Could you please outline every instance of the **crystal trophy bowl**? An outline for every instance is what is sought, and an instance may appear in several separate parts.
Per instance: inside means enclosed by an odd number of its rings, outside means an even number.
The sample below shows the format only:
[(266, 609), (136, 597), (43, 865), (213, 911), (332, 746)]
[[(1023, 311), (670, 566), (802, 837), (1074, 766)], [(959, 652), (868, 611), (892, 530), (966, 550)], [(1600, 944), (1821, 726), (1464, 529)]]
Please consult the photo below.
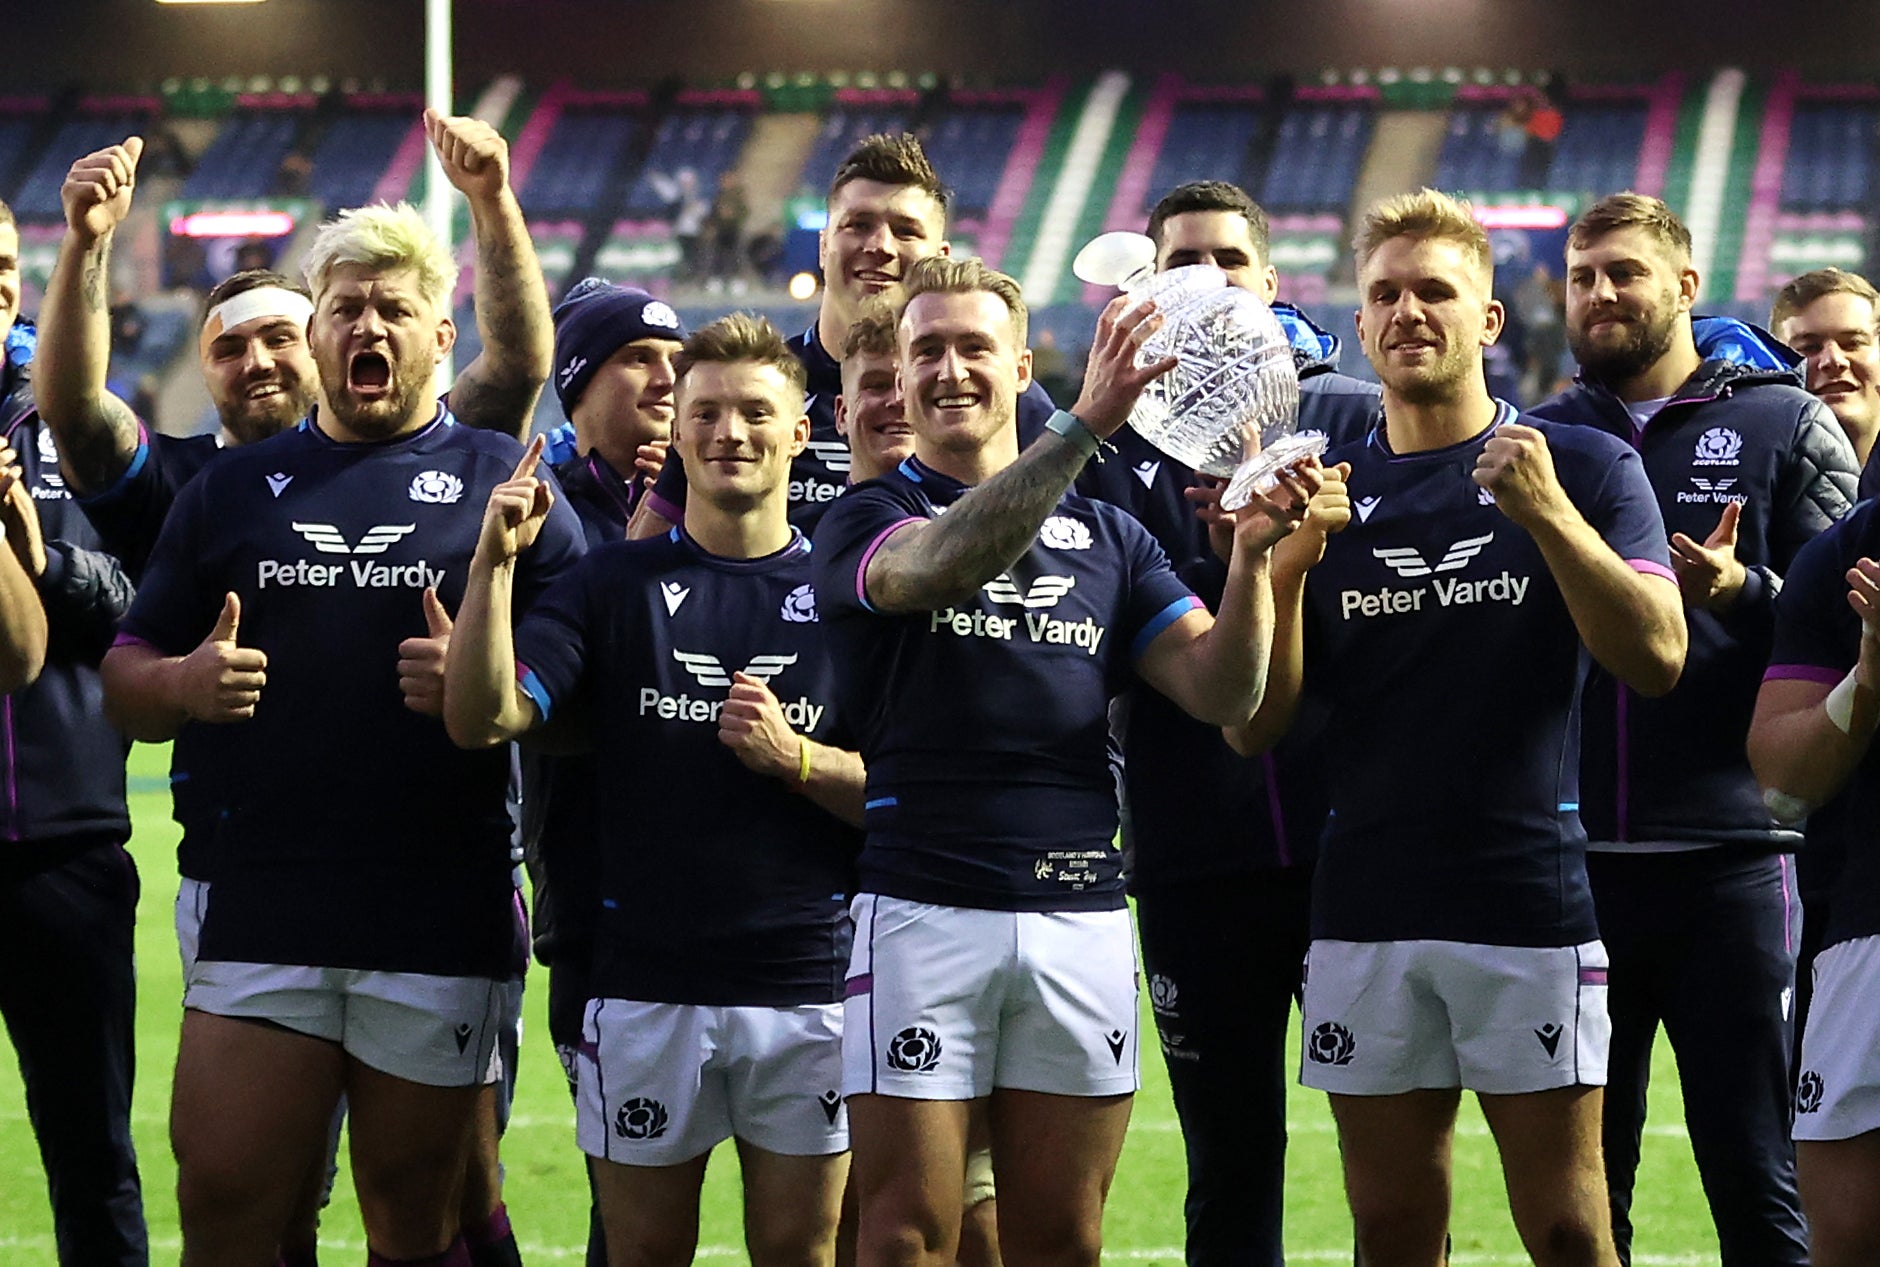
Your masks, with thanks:
[[(1230, 480), (1221, 505), (1231, 511), (1247, 504), (1253, 492), (1273, 488), (1281, 468), (1324, 451), (1326, 438), (1317, 432), (1297, 433), (1299, 387), (1289, 339), (1268, 305), (1250, 291), (1231, 285), (1222, 271), (1207, 264), (1154, 272), (1154, 242), (1140, 234), (1113, 231), (1091, 241), (1076, 256), (1072, 272), (1087, 283), (1120, 287), (1130, 297), (1130, 310), (1153, 300), (1164, 322), (1140, 347), (1136, 364), (1145, 365), (1174, 355), (1176, 367), (1147, 385), (1127, 422), (1156, 448), (1197, 471)], [(1260, 447), (1248, 457), (1249, 440), (1257, 432)]]

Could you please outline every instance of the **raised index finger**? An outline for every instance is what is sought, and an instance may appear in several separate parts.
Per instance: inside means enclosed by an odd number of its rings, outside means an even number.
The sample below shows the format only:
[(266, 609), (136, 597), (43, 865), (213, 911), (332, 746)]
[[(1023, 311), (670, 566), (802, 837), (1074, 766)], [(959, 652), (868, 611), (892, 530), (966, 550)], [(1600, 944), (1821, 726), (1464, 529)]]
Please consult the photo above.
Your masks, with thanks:
[(544, 435), (538, 433), (532, 440), (511, 476), (511, 480), (519, 480), (533, 477), (545, 447), (546, 439)]

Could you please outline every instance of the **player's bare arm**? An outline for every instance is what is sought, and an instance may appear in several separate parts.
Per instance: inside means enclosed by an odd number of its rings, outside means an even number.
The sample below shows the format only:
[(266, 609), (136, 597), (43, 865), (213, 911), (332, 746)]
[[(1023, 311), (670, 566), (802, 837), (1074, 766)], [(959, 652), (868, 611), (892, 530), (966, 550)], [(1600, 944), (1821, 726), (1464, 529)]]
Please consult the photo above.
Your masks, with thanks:
[(1270, 496), (1256, 493), (1248, 504), (1233, 512), (1216, 512), (1224, 519), (1232, 516), (1232, 539), (1223, 596), (1213, 617), (1202, 611), (1190, 612), (1156, 637), (1146, 648), (1137, 666), (1143, 677), (1200, 722), (1228, 727), (1248, 722), (1259, 708), (1265, 688), (1274, 629), (1274, 609), (1270, 578), (1271, 550), (1298, 526), (1323, 479), (1316, 458), (1279, 472), (1279, 483)]
[(1748, 754), (1753, 771), (1781, 817), (1791, 817), (1778, 807), (1787, 806), (1801, 813), (1827, 802), (1843, 788), (1867, 752), (1880, 721), (1880, 562), (1862, 557), (1847, 574), (1849, 604), (1862, 618), (1860, 646), (1855, 668), (1838, 686), (1799, 678), (1776, 678), (1762, 682), (1748, 737)]
[[(1029, 546), (1042, 523), (1082, 469), (1093, 448), (1055, 433), (1041, 436), (1010, 465), (964, 495), (942, 519), (903, 526), (885, 540), (870, 560), (866, 577), (868, 599), (878, 609), (895, 613), (931, 610), (968, 601), (978, 588), (1009, 567)], [(1123, 425), (1146, 384), (1175, 366), (1174, 357), (1137, 367), (1136, 351), (1161, 323), (1152, 303), (1125, 314), (1126, 297), (1119, 297), (1104, 308), (1090, 354), (1083, 390), (1071, 413), (1098, 443)]]
[(136, 452), (139, 437), (136, 416), (106, 388), (110, 352), (109, 267), (112, 239), (131, 208), (142, 138), (133, 138), (87, 155), (73, 164), (60, 191), (67, 227), (40, 309), (40, 342), (35, 365), (35, 392), (40, 414), (53, 431), (61, 457), (61, 467), (74, 493), (84, 495), (108, 489), (124, 472)]
[(1580, 636), (1597, 663), (1647, 698), (1664, 695), (1678, 683), (1688, 642), (1681, 592), (1660, 576), (1639, 573), (1621, 559), (1577, 509), (1560, 484), (1544, 435), (1534, 428), (1512, 423), (1503, 425), (1485, 445), (1474, 474), (1475, 482), (1493, 493), (1498, 508), (1533, 537), (1561, 591)]
[(465, 595), (450, 633), (445, 670), (443, 714), (448, 734), (456, 745), (472, 750), (511, 740), (541, 722), (535, 702), (516, 683), (512, 628), (514, 571), (517, 556), (536, 541), (554, 499), (550, 486), (536, 475), (545, 441), (537, 435), (509, 479), (492, 490), (466, 584)]
[(185, 656), (166, 656), (150, 644), (133, 642), (116, 646), (107, 653), (101, 668), (108, 718), (130, 738), (146, 742), (162, 742), (173, 738), (189, 720), (225, 725), (252, 718), (266, 683), (267, 653), (239, 645), (240, 597), (228, 592), (215, 625), (199, 646)]
[(536, 401), (553, 365), (553, 327), (545, 284), (520, 205), (509, 183), (509, 153), (506, 141), (492, 125), (471, 117), (446, 117), (427, 109), (423, 121), (447, 180), (468, 199), (476, 245), (475, 312), (483, 347), (477, 358), (460, 372), (451, 390), (451, 411), (463, 424), (503, 431), (523, 439)]
[[(36, 585), (36, 573), (31, 571), (32, 545), (39, 537), (37, 513), (10, 449), (0, 449), (0, 521), (11, 549), (0, 549), (0, 692), (13, 692), (36, 681), (45, 664), (48, 639), (47, 616)], [(43, 546), (38, 550), (39, 572), (44, 570)]]
[(1274, 626), (1263, 696), (1255, 713), (1244, 725), (1223, 727), (1223, 738), (1242, 756), (1269, 751), (1291, 727), (1297, 708), (1304, 672), (1303, 605), (1306, 574), (1324, 558), (1328, 536), (1342, 530), (1351, 520), (1351, 508), (1346, 481), (1351, 469), (1347, 462), (1321, 470), (1321, 482), (1307, 507), (1304, 520), (1297, 530), (1273, 546), (1270, 576), (1274, 607)]
[(738, 671), (719, 715), (719, 738), (749, 770), (778, 779), (844, 821), (859, 828), (863, 822), (865, 770), (859, 754), (817, 742), (795, 731), (785, 719), (780, 701), (762, 680)]

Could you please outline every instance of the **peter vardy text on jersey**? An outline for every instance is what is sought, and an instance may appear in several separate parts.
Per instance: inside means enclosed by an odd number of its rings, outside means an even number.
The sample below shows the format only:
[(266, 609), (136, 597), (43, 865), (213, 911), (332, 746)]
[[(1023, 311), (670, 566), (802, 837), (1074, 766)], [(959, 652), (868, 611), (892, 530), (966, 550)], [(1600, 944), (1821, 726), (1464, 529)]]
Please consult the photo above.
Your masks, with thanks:
[(946, 631), (961, 637), (978, 637), (1012, 642), (1021, 624), (1033, 643), (1075, 646), (1094, 656), (1107, 630), (1090, 617), (1074, 622), (1053, 618), (1041, 613), (1027, 612), (1021, 617), (1002, 617), (975, 610), (962, 610), (950, 607), (930, 613), (930, 632)]
[[(725, 701), (693, 698), (689, 694), (669, 695), (653, 687), (641, 687), (638, 698), (638, 710), (641, 717), (653, 712), (663, 719), (700, 723), (716, 723)], [(804, 733), (814, 732), (825, 711), (825, 706), (814, 702), (805, 696), (792, 701), (780, 701), (781, 712), (792, 728)]]
[(444, 569), (434, 569), (425, 560), (403, 565), (391, 565), (354, 560), (345, 565), (299, 561), (260, 560), (258, 564), (258, 586), (326, 588), (336, 587), (349, 573), (356, 588), (365, 589), (406, 588), (420, 590), (441, 585), (445, 577)]
[(1373, 592), (1353, 589), (1340, 590), (1341, 617), (1347, 621), (1355, 616), (1370, 617), (1422, 611), (1426, 595), (1433, 593), (1438, 607), (1447, 607), (1490, 602), (1505, 602), (1512, 606), (1521, 606), (1532, 578), (1514, 576), (1505, 570), (1496, 578), (1472, 580), (1453, 578), (1436, 579), (1431, 585), (1400, 589), (1384, 586)]

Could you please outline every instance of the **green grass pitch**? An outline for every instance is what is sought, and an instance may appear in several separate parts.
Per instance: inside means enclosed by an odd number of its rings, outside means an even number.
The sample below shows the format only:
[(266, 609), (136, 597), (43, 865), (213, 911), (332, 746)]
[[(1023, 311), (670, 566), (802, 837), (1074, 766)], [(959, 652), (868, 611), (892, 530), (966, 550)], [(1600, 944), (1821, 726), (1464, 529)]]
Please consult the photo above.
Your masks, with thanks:
[[(131, 760), (136, 853), (144, 884), (139, 923), (140, 1001), (135, 1119), (154, 1263), (177, 1261), (179, 1240), (166, 1118), (179, 1015), (180, 973), (171, 925), (176, 830), (168, 818), (167, 749), (139, 746)], [(580, 1262), (587, 1201), (563, 1078), (546, 1036), (543, 992), (528, 992), (526, 1031), (515, 1117), (505, 1143), (506, 1195), (525, 1260), (535, 1265)], [(1119, 1262), (1178, 1265), (1181, 1261), (1183, 1170), (1181, 1145), (1160, 1056), (1149, 1043), (1143, 1059), (1144, 1083), (1106, 1215), (1106, 1258)], [(1661, 1041), (1655, 1072), (1653, 1116), (1638, 1185), (1635, 1264), (1715, 1264), (1718, 1254), (1681, 1123), (1674, 1065)], [(1287, 1203), (1288, 1261), (1295, 1263), (1350, 1263), (1350, 1237), (1330, 1119), (1321, 1095), (1294, 1087), (1290, 1108), (1292, 1134)], [(56, 1261), (44, 1185), (15, 1066), (0, 1060), (0, 1262), (15, 1267), (48, 1267)], [(1493, 1145), (1472, 1105), (1466, 1104), (1456, 1149), (1454, 1235), (1456, 1264), (1526, 1263), (1508, 1216)], [(742, 1261), (734, 1156), (723, 1148), (708, 1177), (700, 1258)], [(345, 1174), (323, 1222), (324, 1262), (358, 1264), (365, 1244)]]

